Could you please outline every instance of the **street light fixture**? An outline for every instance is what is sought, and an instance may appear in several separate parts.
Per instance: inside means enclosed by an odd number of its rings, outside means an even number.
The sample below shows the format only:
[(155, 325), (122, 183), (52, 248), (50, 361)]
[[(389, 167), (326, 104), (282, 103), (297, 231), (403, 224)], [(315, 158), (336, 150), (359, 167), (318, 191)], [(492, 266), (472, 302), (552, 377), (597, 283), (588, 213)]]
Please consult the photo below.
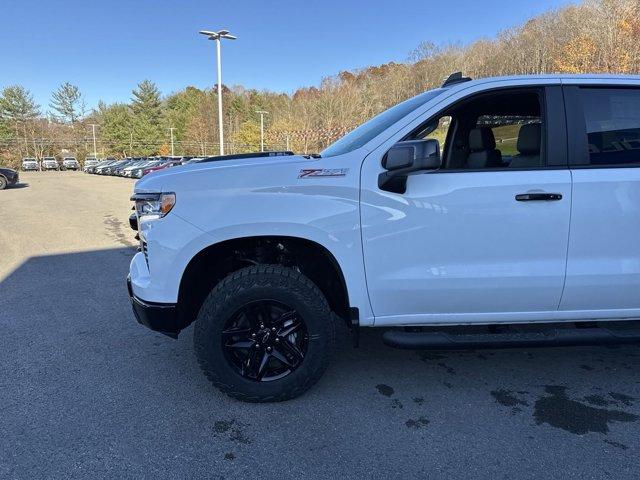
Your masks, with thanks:
[(219, 135), (220, 139), (220, 155), (224, 155), (224, 144), (222, 116), (222, 84), (221, 61), (221, 39), (236, 40), (237, 38), (229, 33), (227, 30), (221, 30), (217, 32), (213, 31), (201, 30), (199, 33), (208, 37), (208, 39), (216, 41), (217, 59), (217, 84), (218, 106)]
[(260, 115), (260, 122), (261, 142), (261, 152), (264, 152), (264, 115), (269, 114), (267, 113), (269, 112), (260, 110), (255, 112), (256, 113)]

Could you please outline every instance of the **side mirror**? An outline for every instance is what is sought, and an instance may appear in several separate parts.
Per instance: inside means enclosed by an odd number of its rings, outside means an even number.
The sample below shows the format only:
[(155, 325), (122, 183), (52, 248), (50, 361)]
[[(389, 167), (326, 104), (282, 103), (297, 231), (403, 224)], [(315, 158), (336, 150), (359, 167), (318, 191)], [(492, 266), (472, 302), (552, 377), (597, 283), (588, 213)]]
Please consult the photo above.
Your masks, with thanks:
[(406, 182), (407, 176), (411, 173), (419, 171), (438, 170), (441, 166), (439, 143), (436, 139), (427, 139), (425, 140), (414, 140), (398, 142), (386, 153), (382, 160), (382, 166), (387, 170), (379, 175), (378, 182), (379, 189), (390, 191), (396, 193), (404, 193), (406, 190)]

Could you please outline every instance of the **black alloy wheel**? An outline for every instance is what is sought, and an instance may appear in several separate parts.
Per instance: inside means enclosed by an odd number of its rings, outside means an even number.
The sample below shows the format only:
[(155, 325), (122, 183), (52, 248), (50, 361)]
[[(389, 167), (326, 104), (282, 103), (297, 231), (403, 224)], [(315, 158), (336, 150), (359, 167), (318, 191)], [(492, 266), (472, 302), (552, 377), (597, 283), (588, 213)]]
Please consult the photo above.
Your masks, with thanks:
[(318, 287), (300, 272), (280, 265), (256, 265), (232, 272), (213, 288), (198, 311), (194, 332), (194, 347), (199, 364), (209, 379), (221, 390), (234, 398), (251, 402), (270, 402), (287, 400), (301, 395), (320, 379), (333, 355), (335, 343), (334, 317), (326, 299)]
[(227, 360), (242, 377), (256, 381), (267, 382), (283, 378), (295, 370), (303, 362), (308, 343), (308, 334), (304, 321), (294, 309), (280, 302), (273, 300), (257, 300), (244, 305), (226, 322), (222, 335), (222, 346)]

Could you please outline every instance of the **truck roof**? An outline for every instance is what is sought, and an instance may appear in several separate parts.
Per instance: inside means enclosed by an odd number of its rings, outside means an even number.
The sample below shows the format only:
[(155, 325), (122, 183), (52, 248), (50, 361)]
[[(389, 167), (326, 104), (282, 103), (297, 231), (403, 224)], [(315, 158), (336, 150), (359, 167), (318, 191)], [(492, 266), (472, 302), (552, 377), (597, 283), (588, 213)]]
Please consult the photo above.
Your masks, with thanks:
[(547, 74), (525, 75), (513, 75), (505, 76), (487, 77), (476, 79), (466, 79), (460, 75), (453, 78), (454, 74), (448, 78), (442, 88), (449, 89), (463, 89), (471, 86), (482, 85), (493, 83), (506, 83), (514, 85), (527, 85), (534, 84), (538, 82), (548, 84), (598, 84), (621, 83), (640, 83), (640, 75), (600, 74)]

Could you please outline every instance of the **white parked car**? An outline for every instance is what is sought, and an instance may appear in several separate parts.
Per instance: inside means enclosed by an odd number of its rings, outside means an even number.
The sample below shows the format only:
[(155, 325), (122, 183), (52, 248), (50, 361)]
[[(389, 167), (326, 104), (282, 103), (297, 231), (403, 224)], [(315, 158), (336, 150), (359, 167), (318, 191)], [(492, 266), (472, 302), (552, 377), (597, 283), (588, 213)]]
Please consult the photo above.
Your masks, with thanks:
[(62, 165), (65, 170), (72, 170), (77, 171), (80, 169), (80, 165), (78, 161), (77, 161), (75, 157), (64, 157), (63, 160)]
[(58, 170), (61, 168), (60, 167), (55, 157), (44, 157), (42, 161), (42, 170)]
[(23, 158), (21, 167), (23, 171), (38, 171), (39, 169), (39, 165), (37, 160), (38, 159), (29, 157), (27, 158)]
[[(451, 348), (487, 346), (556, 345), (638, 341), (640, 332), (627, 322), (640, 318), (640, 76), (520, 76), (469, 80), (455, 73), (439, 88), (425, 92), (378, 115), (316, 155), (294, 155), (286, 152), (218, 157), (154, 173), (136, 183), (134, 197), (141, 248), (130, 265), (129, 290), (137, 320), (153, 329), (173, 336), (195, 321), (194, 340), (197, 359), (211, 382), (230, 395), (248, 401), (278, 401), (298, 396), (320, 378), (332, 355), (335, 338), (334, 322), (345, 322), (355, 334), (361, 327), (385, 327), (384, 342), (400, 348)], [(462, 330), (451, 326), (474, 326), (473, 330)]]
[(95, 167), (99, 164), (99, 160), (96, 157), (92, 156), (87, 156), (84, 161), (83, 170), (86, 173), (92, 173), (95, 169)]
[[(141, 173), (147, 166), (153, 164), (154, 162), (148, 160), (143, 159), (136, 161), (131, 164), (127, 166), (123, 169), (123, 176), (127, 177), (140, 178), (142, 177)], [(137, 174), (139, 170), (140, 175)]]

